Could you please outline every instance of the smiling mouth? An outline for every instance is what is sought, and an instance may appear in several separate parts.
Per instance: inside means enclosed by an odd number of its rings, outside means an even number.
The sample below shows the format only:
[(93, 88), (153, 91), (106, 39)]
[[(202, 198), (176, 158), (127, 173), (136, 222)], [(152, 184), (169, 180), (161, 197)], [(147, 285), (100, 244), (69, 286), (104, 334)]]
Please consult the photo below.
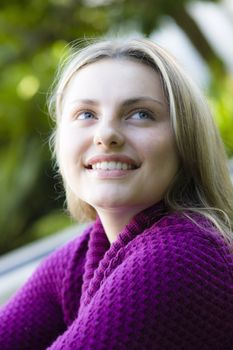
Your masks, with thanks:
[(88, 164), (86, 167), (86, 169), (93, 170), (108, 170), (106, 171), (123, 170), (134, 170), (139, 168), (140, 167), (134, 164), (131, 164), (123, 162), (109, 161), (111, 162), (102, 161), (104, 162), (97, 162), (92, 164)]

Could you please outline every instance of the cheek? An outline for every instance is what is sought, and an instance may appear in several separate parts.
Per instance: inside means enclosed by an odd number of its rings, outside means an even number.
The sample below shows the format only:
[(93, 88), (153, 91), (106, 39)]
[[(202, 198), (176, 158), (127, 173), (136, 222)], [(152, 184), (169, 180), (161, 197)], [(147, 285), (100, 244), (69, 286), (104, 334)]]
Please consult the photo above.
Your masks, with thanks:
[(178, 162), (179, 164), (177, 148), (176, 147), (174, 138), (171, 134), (170, 132), (163, 134), (159, 134), (155, 137), (154, 135), (153, 140), (153, 142), (151, 139), (151, 144), (146, 146), (146, 153), (149, 154), (151, 159), (154, 160), (154, 165), (168, 170), (176, 172), (178, 168)]
[(58, 150), (57, 148), (58, 159), (61, 169), (67, 164), (72, 165), (72, 163), (74, 164), (80, 160), (81, 160), (82, 154), (85, 147), (84, 140), (82, 134), (83, 133), (77, 133), (76, 129), (69, 127), (63, 126), (59, 128), (57, 136), (57, 140)]

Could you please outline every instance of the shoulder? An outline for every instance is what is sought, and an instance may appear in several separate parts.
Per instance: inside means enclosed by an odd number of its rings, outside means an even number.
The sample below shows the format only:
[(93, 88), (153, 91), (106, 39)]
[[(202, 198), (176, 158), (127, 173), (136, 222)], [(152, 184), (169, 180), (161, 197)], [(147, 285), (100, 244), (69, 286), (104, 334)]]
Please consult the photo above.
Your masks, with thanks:
[[(137, 293), (137, 306), (148, 304), (148, 311), (157, 326), (152, 328), (157, 330), (158, 337), (163, 341), (168, 329), (176, 336), (178, 334), (186, 344), (198, 344), (198, 346), (190, 345), (190, 348), (199, 348), (199, 344), (212, 344), (207, 348), (214, 348), (214, 343), (223, 344), (230, 342), (226, 335), (232, 333), (233, 311), (233, 283), (231, 257), (219, 235), (214, 229), (208, 229), (198, 221), (198, 225), (190, 219), (179, 214), (171, 214), (154, 224), (131, 242), (133, 246), (122, 269), (125, 274), (124, 280), (128, 295)], [(121, 279), (117, 286), (121, 286)], [(181, 343), (181, 338), (176, 341)]]
[[(150, 229), (145, 230), (140, 236), (136, 237), (135, 241), (125, 261), (125, 265), (124, 270), (130, 271), (132, 277), (141, 288), (150, 288), (152, 296), (156, 295), (158, 304), (171, 302), (171, 309), (174, 304), (178, 305), (182, 308), (186, 305), (188, 310), (193, 305), (198, 312), (207, 307), (213, 307), (223, 319), (229, 314), (233, 314), (233, 280), (232, 257), (219, 237), (213, 229), (202, 229), (201, 225), (197, 225), (189, 219), (179, 214), (171, 214), (153, 225)], [(151, 303), (155, 301), (153, 296)]]
[(191, 213), (179, 213), (175, 212), (166, 215), (157, 222), (153, 224), (145, 234), (148, 238), (163, 242), (166, 245), (173, 246), (178, 248), (181, 247), (185, 250), (185, 247), (189, 249), (191, 245), (194, 249), (197, 245), (202, 250), (215, 249), (225, 255), (230, 255), (229, 248), (225, 242), (221, 234), (212, 224), (209, 220), (200, 214)]
[(200, 218), (200, 216), (190, 218), (181, 213), (172, 213), (165, 216), (136, 238), (132, 244), (134, 248), (131, 251), (132, 255), (137, 256), (137, 260), (142, 255), (142, 262), (146, 259), (152, 265), (155, 272), (159, 269), (159, 273), (171, 274), (171, 279), (174, 272), (185, 275), (192, 280), (196, 277), (206, 280), (207, 278), (218, 279), (220, 284), (223, 281), (232, 285), (233, 281), (233, 258), (226, 244), (221, 237), (221, 234), (210, 225), (205, 218)]
[[(73, 306), (74, 302), (78, 301), (78, 293), (76, 293), (77, 299), (73, 298), (73, 302), (71, 303), (69, 298), (70, 294), (70, 289), (79, 292), (83, 272), (83, 268), (88, 244), (89, 236), (92, 226), (88, 226), (84, 231), (75, 238), (66, 243), (62, 247), (58, 248), (51, 254), (44, 259), (23, 287), (26, 292), (30, 289), (30, 293), (44, 295), (46, 300), (52, 300), (62, 307), (64, 318), (67, 322), (70, 318), (71, 311), (76, 310)], [(69, 310), (73, 308), (73, 310)]]
[(49, 289), (55, 289), (55, 293), (59, 295), (63, 285), (64, 278), (66, 278), (67, 272), (69, 270), (69, 266), (73, 260), (75, 256), (79, 256), (76, 260), (77, 266), (81, 265), (87, 249), (90, 227), (87, 227), (83, 232), (73, 239), (69, 241), (62, 246), (56, 249), (42, 261), (30, 278), (28, 283), (38, 284), (47, 290), (49, 285)]
[(63, 264), (67, 264), (73, 257), (78, 252), (80, 256), (81, 251), (82, 252), (86, 252), (90, 233), (92, 226), (90, 225), (83, 229), (85, 230), (78, 232), (77, 231), (77, 236), (56, 249), (46, 258), (44, 260), (41, 265), (55, 264), (59, 263)]

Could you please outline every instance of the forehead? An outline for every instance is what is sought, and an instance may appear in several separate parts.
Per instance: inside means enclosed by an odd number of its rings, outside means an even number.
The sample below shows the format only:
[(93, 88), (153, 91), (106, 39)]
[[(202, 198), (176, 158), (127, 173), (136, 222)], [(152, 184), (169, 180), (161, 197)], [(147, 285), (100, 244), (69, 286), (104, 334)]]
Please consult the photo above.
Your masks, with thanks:
[(108, 100), (114, 99), (115, 101), (144, 95), (159, 98), (163, 100), (164, 96), (159, 74), (151, 67), (145, 64), (132, 59), (117, 59), (105, 58), (85, 66), (76, 72), (71, 79), (64, 93), (64, 103), (70, 103), (74, 98), (87, 99)]

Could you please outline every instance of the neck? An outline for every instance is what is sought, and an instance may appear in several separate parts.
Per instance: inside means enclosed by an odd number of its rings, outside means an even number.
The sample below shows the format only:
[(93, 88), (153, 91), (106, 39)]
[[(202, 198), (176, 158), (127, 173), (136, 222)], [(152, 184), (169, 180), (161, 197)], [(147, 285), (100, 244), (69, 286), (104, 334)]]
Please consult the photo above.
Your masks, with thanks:
[(122, 208), (106, 209), (100, 208), (96, 209), (99, 217), (101, 221), (107, 237), (111, 245), (116, 239), (119, 234), (132, 219), (137, 213), (141, 212), (141, 211), (146, 208), (141, 208), (136, 207), (132, 208)]

